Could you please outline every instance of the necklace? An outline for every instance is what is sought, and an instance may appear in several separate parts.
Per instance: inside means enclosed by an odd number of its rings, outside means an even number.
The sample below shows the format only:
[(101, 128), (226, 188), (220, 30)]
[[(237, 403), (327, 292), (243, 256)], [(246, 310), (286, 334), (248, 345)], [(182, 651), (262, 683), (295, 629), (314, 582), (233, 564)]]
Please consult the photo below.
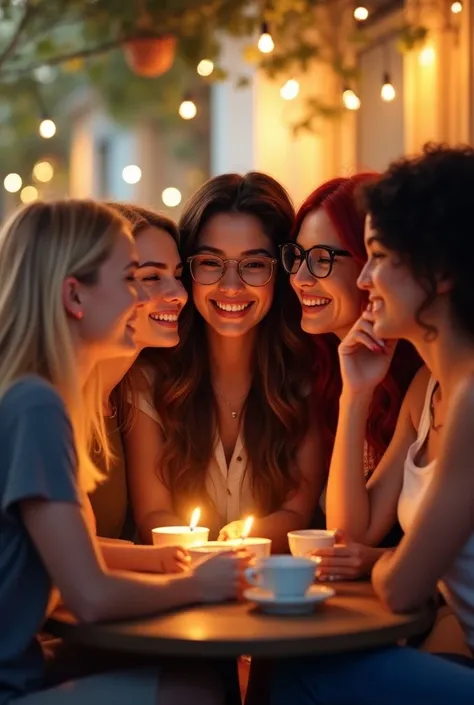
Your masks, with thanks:
[(240, 404), (238, 410), (234, 410), (228, 401), (226, 397), (217, 385), (213, 385), (215, 390), (216, 390), (231, 413), (232, 418), (235, 419), (238, 417), (242, 409), (244, 403), (248, 395), (248, 392), (239, 399)]

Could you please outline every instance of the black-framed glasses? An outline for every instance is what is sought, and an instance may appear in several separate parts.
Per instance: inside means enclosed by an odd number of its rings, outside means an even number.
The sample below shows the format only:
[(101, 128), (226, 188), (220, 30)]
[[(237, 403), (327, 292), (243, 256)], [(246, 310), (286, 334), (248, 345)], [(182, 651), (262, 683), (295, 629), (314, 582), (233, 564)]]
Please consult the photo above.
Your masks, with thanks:
[(319, 278), (326, 278), (331, 274), (336, 256), (347, 257), (353, 256), (348, 250), (334, 248), (324, 245), (316, 245), (306, 250), (296, 243), (285, 243), (280, 245), (281, 260), (283, 267), (288, 274), (296, 274), (299, 270), (303, 262), (306, 261), (308, 269), (312, 276)]
[(188, 265), (189, 263), (191, 275), (195, 282), (205, 285), (213, 285), (220, 281), (224, 275), (228, 264), (232, 263), (236, 265), (238, 273), (243, 282), (251, 286), (257, 287), (266, 285), (272, 278), (275, 268), (278, 263), (277, 259), (265, 256), (252, 256), (246, 257), (239, 261), (232, 259), (224, 259), (216, 255), (210, 254), (197, 254), (187, 258)]

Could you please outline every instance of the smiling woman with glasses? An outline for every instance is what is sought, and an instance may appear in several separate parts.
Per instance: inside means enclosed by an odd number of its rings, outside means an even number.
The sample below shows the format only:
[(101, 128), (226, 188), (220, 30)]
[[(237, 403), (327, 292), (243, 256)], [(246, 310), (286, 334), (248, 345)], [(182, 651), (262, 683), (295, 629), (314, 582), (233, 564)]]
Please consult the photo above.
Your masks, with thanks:
[(285, 270), (289, 274), (297, 274), (304, 261), (310, 274), (316, 278), (321, 279), (328, 277), (332, 271), (336, 257), (350, 257), (351, 253), (347, 250), (328, 246), (322, 244), (313, 246), (306, 250), (297, 243), (285, 243), (280, 246), (282, 264)]
[(286, 190), (266, 174), (251, 173), (244, 176), (228, 174), (215, 177), (203, 185), (185, 206), (180, 225), (182, 258), (187, 264), (183, 279), (190, 296), (181, 343), (169, 358), (168, 370), (157, 373), (147, 418), (139, 420), (151, 459), (148, 484), (149, 510), (139, 522), (143, 540), (151, 541), (151, 527), (186, 523), (193, 508), (200, 505), (203, 525), (211, 527), (211, 538), (232, 539), (241, 537), (245, 515), (255, 516), (254, 535), (271, 537), (274, 551), (288, 551), (287, 531), (308, 526), (324, 483), (318, 430), (311, 422), (310, 341), (298, 324), (298, 303), (278, 258), (278, 247), (289, 238), (294, 222), (294, 211)]

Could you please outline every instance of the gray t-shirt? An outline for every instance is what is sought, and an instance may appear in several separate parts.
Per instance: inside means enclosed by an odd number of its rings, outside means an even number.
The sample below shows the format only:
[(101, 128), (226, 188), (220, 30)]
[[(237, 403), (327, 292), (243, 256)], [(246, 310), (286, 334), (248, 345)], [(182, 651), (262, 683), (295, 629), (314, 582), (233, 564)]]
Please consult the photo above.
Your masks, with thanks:
[(48, 383), (39, 377), (31, 375), (21, 378), (10, 387), (0, 401), (0, 705), (7, 703), (11, 697), (40, 688), (43, 683), (43, 657), (36, 636), (42, 627), (51, 590), (50, 578), (22, 522), (19, 503), (24, 500), (36, 498), (54, 502), (79, 503), (75, 477), (77, 460), (72, 428), (60, 396)]

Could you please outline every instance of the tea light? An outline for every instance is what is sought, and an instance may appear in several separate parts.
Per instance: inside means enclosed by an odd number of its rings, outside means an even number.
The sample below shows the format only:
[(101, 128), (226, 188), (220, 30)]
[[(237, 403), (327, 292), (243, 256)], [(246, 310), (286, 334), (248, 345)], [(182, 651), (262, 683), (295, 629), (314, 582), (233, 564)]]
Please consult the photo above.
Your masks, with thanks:
[(152, 534), (153, 544), (159, 546), (180, 546), (187, 548), (204, 544), (208, 541), (209, 532), (209, 528), (197, 526), (201, 513), (198, 506), (192, 513), (189, 526), (173, 526), (157, 527), (152, 530)]

